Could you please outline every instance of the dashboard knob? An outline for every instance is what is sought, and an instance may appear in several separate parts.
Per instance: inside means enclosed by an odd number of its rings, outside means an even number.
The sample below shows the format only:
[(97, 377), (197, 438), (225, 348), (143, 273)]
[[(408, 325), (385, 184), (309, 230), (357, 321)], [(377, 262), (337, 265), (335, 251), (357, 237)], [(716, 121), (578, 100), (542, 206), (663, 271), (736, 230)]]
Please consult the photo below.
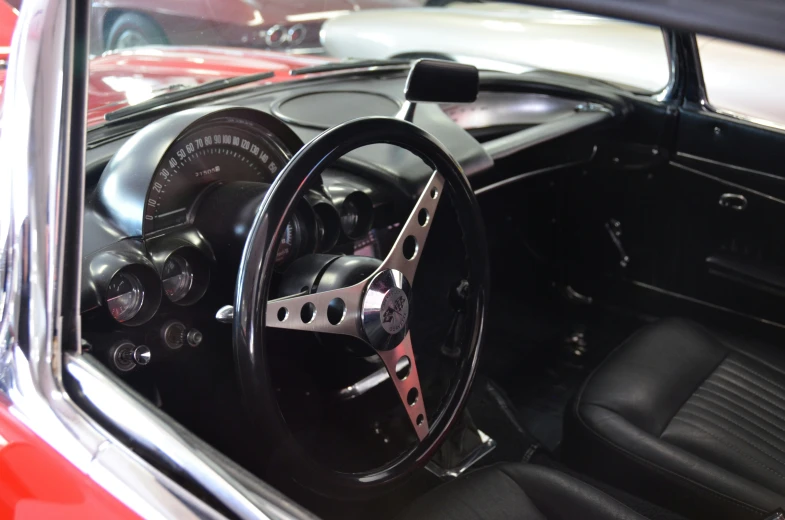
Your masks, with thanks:
[(151, 360), (151, 353), (150, 348), (144, 345), (140, 345), (134, 350), (133, 355), (133, 359), (136, 364), (143, 366), (149, 364)]
[(186, 338), (186, 327), (180, 321), (169, 321), (163, 325), (161, 333), (166, 346), (171, 349), (179, 349), (185, 344)]
[(195, 329), (191, 329), (187, 334), (186, 339), (188, 344), (192, 347), (196, 347), (202, 342), (203, 338), (203, 334), (199, 330)]

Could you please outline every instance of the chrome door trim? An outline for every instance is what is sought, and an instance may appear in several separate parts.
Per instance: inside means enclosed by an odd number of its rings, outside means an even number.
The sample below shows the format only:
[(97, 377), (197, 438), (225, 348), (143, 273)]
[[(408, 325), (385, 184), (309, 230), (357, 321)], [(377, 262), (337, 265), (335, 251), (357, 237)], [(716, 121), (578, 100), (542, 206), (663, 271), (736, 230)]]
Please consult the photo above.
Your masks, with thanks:
[[(240, 518), (313, 518), (279, 493), (248, 474), (237, 474), (237, 469), (213, 452), (194, 449), (190, 457), (181, 453), (189, 439), (175, 429), (166, 440), (178, 449), (144, 459), (101, 426), (109, 423), (141, 442), (148, 437), (142, 426), (175, 427), (174, 421), (161, 414), (157, 415), (127, 397), (131, 393), (110, 377), (104, 380), (84, 368), (80, 382), (83, 390), (88, 383), (119, 400), (126, 399), (126, 408), (147, 421), (134, 425), (124, 424), (121, 417), (97, 405), (91, 417), (67, 393), (63, 383), (64, 350), (70, 350), (66, 364), (72, 372), (89, 365), (88, 355), (81, 355), (78, 300), (71, 289), (78, 286), (78, 270), (65, 261), (81, 255), (84, 182), (83, 172), (85, 123), (84, 98), (87, 80), (85, 68), (73, 65), (87, 60), (86, 44), (76, 39), (87, 35), (89, 3), (82, 0), (25, 0), (14, 33), (5, 86), (0, 152), (6, 162), (0, 181), (0, 247), (4, 247), (0, 283), (0, 397), (11, 413), (82, 472), (143, 518), (222, 518), (220, 513), (152, 465), (174, 460), (179, 470), (198, 483), (229, 511)], [(107, 411), (100, 425), (94, 417)], [(72, 120), (70, 110), (79, 110)]]

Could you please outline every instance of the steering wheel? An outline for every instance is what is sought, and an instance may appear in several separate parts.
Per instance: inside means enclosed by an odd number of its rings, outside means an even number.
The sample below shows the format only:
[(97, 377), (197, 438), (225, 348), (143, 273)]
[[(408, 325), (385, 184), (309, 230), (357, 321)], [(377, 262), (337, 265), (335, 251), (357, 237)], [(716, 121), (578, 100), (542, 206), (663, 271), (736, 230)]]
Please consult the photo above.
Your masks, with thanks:
[[(355, 497), (400, 481), (429, 460), (460, 415), (475, 374), (480, 347), (489, 278), (485, 232), (477, 201), (461, 167), (436, 139), (410, 122), (386, 117), (370, 117), (347, 122), (322, 133), (304, 146), (278, 175), (261, 203), (244, 247), (235, 295), (233, 331), (236, 365), (247, 406), (284, 467), (298, 483), (321, 494), (333, 497)], [(386, 466), (362, 473), (345, 473), (321, 466), (304, 452), (288, 429), (272, 388), (265, 336), (267, 327), (352, 336), (365, 342), (378, 354), (389, 374), (420, 442)], [(267, 301), (280, 238), (299, 201), (312, 181), (344, 154), (361, 147), (380, 143), (392, 144), (414, 153), (434, 170), (388, 255), (371, 275), (356, 285)], [(446, 193), (450, 196), (467, 250), (468, 292), (464, 311), (466, 325), (459, 340), (464, 355), (438, 410), (426, 411), (415, 355), (416, 338), (412, 338), (409, 328), (413, 281), (419, 276), (418, 267), (434, 218)], [(399, 376), (395, 366), (406, 357), (410, 365), (408, 374)]]

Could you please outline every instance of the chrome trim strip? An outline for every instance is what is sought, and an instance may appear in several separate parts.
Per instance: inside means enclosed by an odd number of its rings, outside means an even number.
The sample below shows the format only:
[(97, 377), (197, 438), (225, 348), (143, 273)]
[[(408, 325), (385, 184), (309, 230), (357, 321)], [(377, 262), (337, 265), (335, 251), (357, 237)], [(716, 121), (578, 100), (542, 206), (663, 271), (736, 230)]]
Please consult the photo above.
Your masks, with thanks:
[(676, 47), (676, 37), (673, 31), (662, 28), (663, 40), (666, 52), (670, 70), (670, 75), (668, 83), (660, 92), (653, 95), (652, 99), (659, 102), (669, 102), (674, 101), (677, 94), (677, 86), (680, 79), (678, 57), (679, 56)]
[(249, 476), (189, 431), (175, 422), (123, 383), (116, 380), (113, 374), (91, 355), (66, 355), (65, 368), (78, 386), (82, 396), (117, 428), (131, 437), (134, 443), (144, 451), (155, 454), (167, 467), (176, 468), (209, 492), (240, 518), (255, 519), (309, 519), (314, 517), (283, 496), (275, 489), (260, 481), (252, 483), (247, 480)]
[(691, 173), (717, 182), (726, 186), (733, 188), (762, 197), (776, 203), (785, 205), (785, 200), (778, 198), (737, 183), (723, 179), (701, 171), (697, 169), (686, 166), (670, 160), (669, 164), (674, 167)]
[(684, 152), (676, 152), (676, 158), (683, 158), (700, 162), (705, 164), (714, 165), (733, 170), (765, 177), (773, 179), (773, 180), (782, 181), (782, 176), (773, 174), (762, 171), (749, 168), (707, 158)]

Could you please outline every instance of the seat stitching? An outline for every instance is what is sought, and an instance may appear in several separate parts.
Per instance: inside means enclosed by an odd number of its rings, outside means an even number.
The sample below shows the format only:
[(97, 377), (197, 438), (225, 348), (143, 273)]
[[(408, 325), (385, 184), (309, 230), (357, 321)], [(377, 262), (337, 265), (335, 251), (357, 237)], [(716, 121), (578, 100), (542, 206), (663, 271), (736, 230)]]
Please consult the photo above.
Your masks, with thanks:
[[(746, 511), (754, 513), (765, 513), (766, 510), (745, 502), (710, 488), (706, 485), (691, 479), (674, 471), (659, 465), (640, 456), (617, 444), (613, 441), (603, 436), (587, 423), (581, 415), (578, 406), (579, 400), (577, 400), (575, 408), (576, 417), (586, 430), (598, 440), (640, 464), (666, 476), (670, 477), (679, 482), (683, 483), (701, 493), (711, 496)], [(617, 413), (614, 411), (600, 406), (608, 412)]]
[[(717, 387), (721, 390), (731, 395), (737, 396), (750, 403), (754, 404), (760, 408), (770, 413), (775, 414), (775, 412), (772, 412), (763, 408), (762, 402), (770, 405), (779, 413), (785, 410), (781, 406), (758, 394), (738, 384), (731, 381), (737, 388), (728, 388), (722, 384), (727, 382), (723, 381), (712, 380), (707, 382), (702, 388), (707, 390), (710, 384)], [(755, 399), (748, 396), (741, 392), (745, 392), (752, 395)], [(759, 398), (761, 402), (755, 401)]]
[[(711, 425), (723, 431), (749, 445), (755, 448), (763, 454), (785, 466), (785, 463), (750, 440), (744, 438), (733, 432), (715, 420), (702, 416), (695, 412), (687, 410), (683, 410), (682, 413), (694, 416), (707, 422)], [(767, 441), (748, 429), (740, 425), (731, 419), (715, 412), (710, 412), (727, 421), (735, 425), (745, 432), (759, 439), (776, 450), (777, 452), (782, 453), (782, 450)]]
[(732, 358), (728, 358), (728, 361), (732, 362), (736, 366), (745, 370), (778, 388), (785, 391), (785, 386), (782, 385), (752, 369), (736, 360)]
[(683, 418), (676, 418), (675, 420), (679, 421), (708, 435), (737, 453), (743, 457), (746, 458), (771, 472), (777, 476), (782, 480), (785, 480), (785, 476), (765, 464), (759, 460), (749, 455), (742, 452), (737, 447), (702, 427), (692, 421), (687, 420)]
[(676, 411), (669, 421), (664, 426), (657, 435), (657, 438), (661, 439), (663, 434), (667, 430), (676, 414), (687, 404), (692, 396), (721, 368), (727, 358), (728, 354), (726, 353), (722, 358), (704, 378), (697, 383), (692, 390), (688, 393), (686, 398), (682, 402), (676, 410)]
[[(785, 397), (777, 394), (771, 390), (762, 385), (756, 381), (742, 374), (735, 372), (731, 369), (727, 367), (724, 368), (733, 375), (745, 382), (750, 384), (769, 394), (775, 398), (785, 402)], [(724, 378), (729, 378), (723, 374), (717, 373), (717, 377)]]
[[(726, 404), (712, 400), (705, 396), (696, 393), (694, 397), (708, 401), (721, 409), (727, 411), (760, 429), (773, 436), (775, 436), (783, 431), (783, 428), (765, 419), (751, 410), (745, 410), (766, 423), (777, 429), (777, 432), (773, 432), (753, 422), (750, 418), (743, 415), (730, 407)], [(740, 406), (734, 403), (732, 403), (736, 406)]]
[[(743, 386), (737, 382), (724, 376), (717, 374), (717, 378), (736, 386), (742, 390), (747, 392), (769, 403), (779, 409), (785, 412), (785, 407), (774, 402), (770, 399), (765, 396)], [(718, 383), (715, 381), (708, 381), (711, 383)], [(725, 389), (729, 391), (731, 390)]]
[[(747, 411), (767, 422), (773, 424), (760, 414), (756, 414), (756, 412), (747, 408), (747, 405), (751, 405), (779, 420), (783, 420), (778, 415), (764, 408), (759, 404), (752, 400), (742, 395), (729, 392), (732, 397), (737, 397), (742, 401), (741, 403), (737, 402), (729, 397), (706, 387), (701, 387), (698, 392), (704, 392), (725, 400), (735, 405), (743, 408)], [(779, 426), (780, 430), (785, 430), (785, 427)], [(697, 397), (700, 394), (696, 393)], [(785, 421), (782, 422), (785, 426)]]

